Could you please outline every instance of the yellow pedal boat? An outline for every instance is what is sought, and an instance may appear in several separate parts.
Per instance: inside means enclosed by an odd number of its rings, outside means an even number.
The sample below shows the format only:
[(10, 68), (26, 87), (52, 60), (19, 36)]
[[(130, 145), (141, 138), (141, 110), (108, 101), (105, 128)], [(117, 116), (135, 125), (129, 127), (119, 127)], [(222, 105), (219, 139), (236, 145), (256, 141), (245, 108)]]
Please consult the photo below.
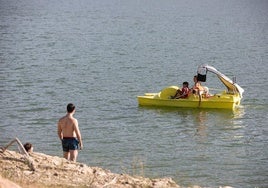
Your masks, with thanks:
[(205, 74), (200, 76), (206, 77), (206, 73), (209, 72), (216, 74), (221, 81), (226, 87), (227, 89), (215, 94), (209, 96), (205, 95), (190, 94), (187, 98), (173, 99), (170, 97), (175, 95), (176, 91), (180, 88), (177, 86), (170, 86), (165, 88), (157, 93), (147, 93), (143, 96), (138, 96), (137, 98), (140, 106), (152, 106), (173, 107), (177, 107), (200, 108), (204, 108), (227, 109), (233, 109), (239, 106), (241, 101), (244, 90), (239, 85), (217, 70), (213, 67), (206, 65), (200, 65), (198, 69), (197, 73), (205, 72)]

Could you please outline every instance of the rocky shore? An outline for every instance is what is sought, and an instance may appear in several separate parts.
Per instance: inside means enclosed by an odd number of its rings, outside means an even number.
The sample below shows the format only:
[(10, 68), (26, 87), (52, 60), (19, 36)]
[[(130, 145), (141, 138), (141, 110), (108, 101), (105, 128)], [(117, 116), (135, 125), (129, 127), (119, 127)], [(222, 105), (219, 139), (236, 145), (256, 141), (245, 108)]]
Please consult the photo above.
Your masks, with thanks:
[(8, 150), (4, 152), (0, 150), (0, 188), (5, 187), (40, 188), (51, 188), (58, 187), (63, 188), (80, 187), (84, 188), (88, 187), (97, 188), (101, 187), (104, 188), (126, 188), (130, 187), (141, 188), (155, 188), (172, 187), (176, 188), (180, 187), (170, 178), (151, 179), (139, 176), (132, 176), (125, 174), (119, 174), (113, 173), (107, 170), (96, 167), (90, 167), (81, 163), (67, 161), (66, 159), (55, 156), (50, 156), (45, 154), (33, 152), (29, 156), (23, 155), (17, 152)]

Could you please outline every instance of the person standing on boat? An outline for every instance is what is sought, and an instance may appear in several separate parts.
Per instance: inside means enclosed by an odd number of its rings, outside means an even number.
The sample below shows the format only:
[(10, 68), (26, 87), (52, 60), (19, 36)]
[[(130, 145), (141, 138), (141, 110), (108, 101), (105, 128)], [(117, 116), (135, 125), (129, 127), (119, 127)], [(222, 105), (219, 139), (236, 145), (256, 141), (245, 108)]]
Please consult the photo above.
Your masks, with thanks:
[(70, 103), (67, 106), (67, 114), (63, 117), (59, 119), (58, 124), (58, 136), (60, 139), (62, 143), (63, 153), (64, 158), (76, 162), (78, 154), (78, 148), (82, 149), (83, 147), (82, 139), (78, 124), (78, 120), (73, 117), (75, 113), (75, 108), (74, 104)]

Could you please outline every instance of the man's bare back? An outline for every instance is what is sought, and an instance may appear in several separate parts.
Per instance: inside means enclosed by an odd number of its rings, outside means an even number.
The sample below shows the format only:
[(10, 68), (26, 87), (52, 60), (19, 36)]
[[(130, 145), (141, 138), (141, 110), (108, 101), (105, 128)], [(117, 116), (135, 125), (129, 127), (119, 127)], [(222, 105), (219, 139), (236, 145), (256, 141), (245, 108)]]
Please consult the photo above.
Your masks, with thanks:
[(61, 140), (64, 137), (77, 137), (75, 129), (77, 124), (78, 124), (76, 119), (72, 117), (68, 114), (67, 115), (63, 117), (60, 119), (58, 125), (59, 123), (59, 128), (61, 131), (62, 135)]

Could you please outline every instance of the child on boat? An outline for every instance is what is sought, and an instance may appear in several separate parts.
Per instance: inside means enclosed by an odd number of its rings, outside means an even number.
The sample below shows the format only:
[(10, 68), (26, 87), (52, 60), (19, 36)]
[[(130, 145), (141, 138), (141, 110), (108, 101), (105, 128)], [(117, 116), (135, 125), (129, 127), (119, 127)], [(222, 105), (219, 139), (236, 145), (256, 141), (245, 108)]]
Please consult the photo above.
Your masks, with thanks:
[(187, 98), (190, 91), (189, 87), (189, 83), (187, 82), (183, 82), (183, 86), (182, 88), (177, 90), (175, 95), (171, 97), (172, 99)]

